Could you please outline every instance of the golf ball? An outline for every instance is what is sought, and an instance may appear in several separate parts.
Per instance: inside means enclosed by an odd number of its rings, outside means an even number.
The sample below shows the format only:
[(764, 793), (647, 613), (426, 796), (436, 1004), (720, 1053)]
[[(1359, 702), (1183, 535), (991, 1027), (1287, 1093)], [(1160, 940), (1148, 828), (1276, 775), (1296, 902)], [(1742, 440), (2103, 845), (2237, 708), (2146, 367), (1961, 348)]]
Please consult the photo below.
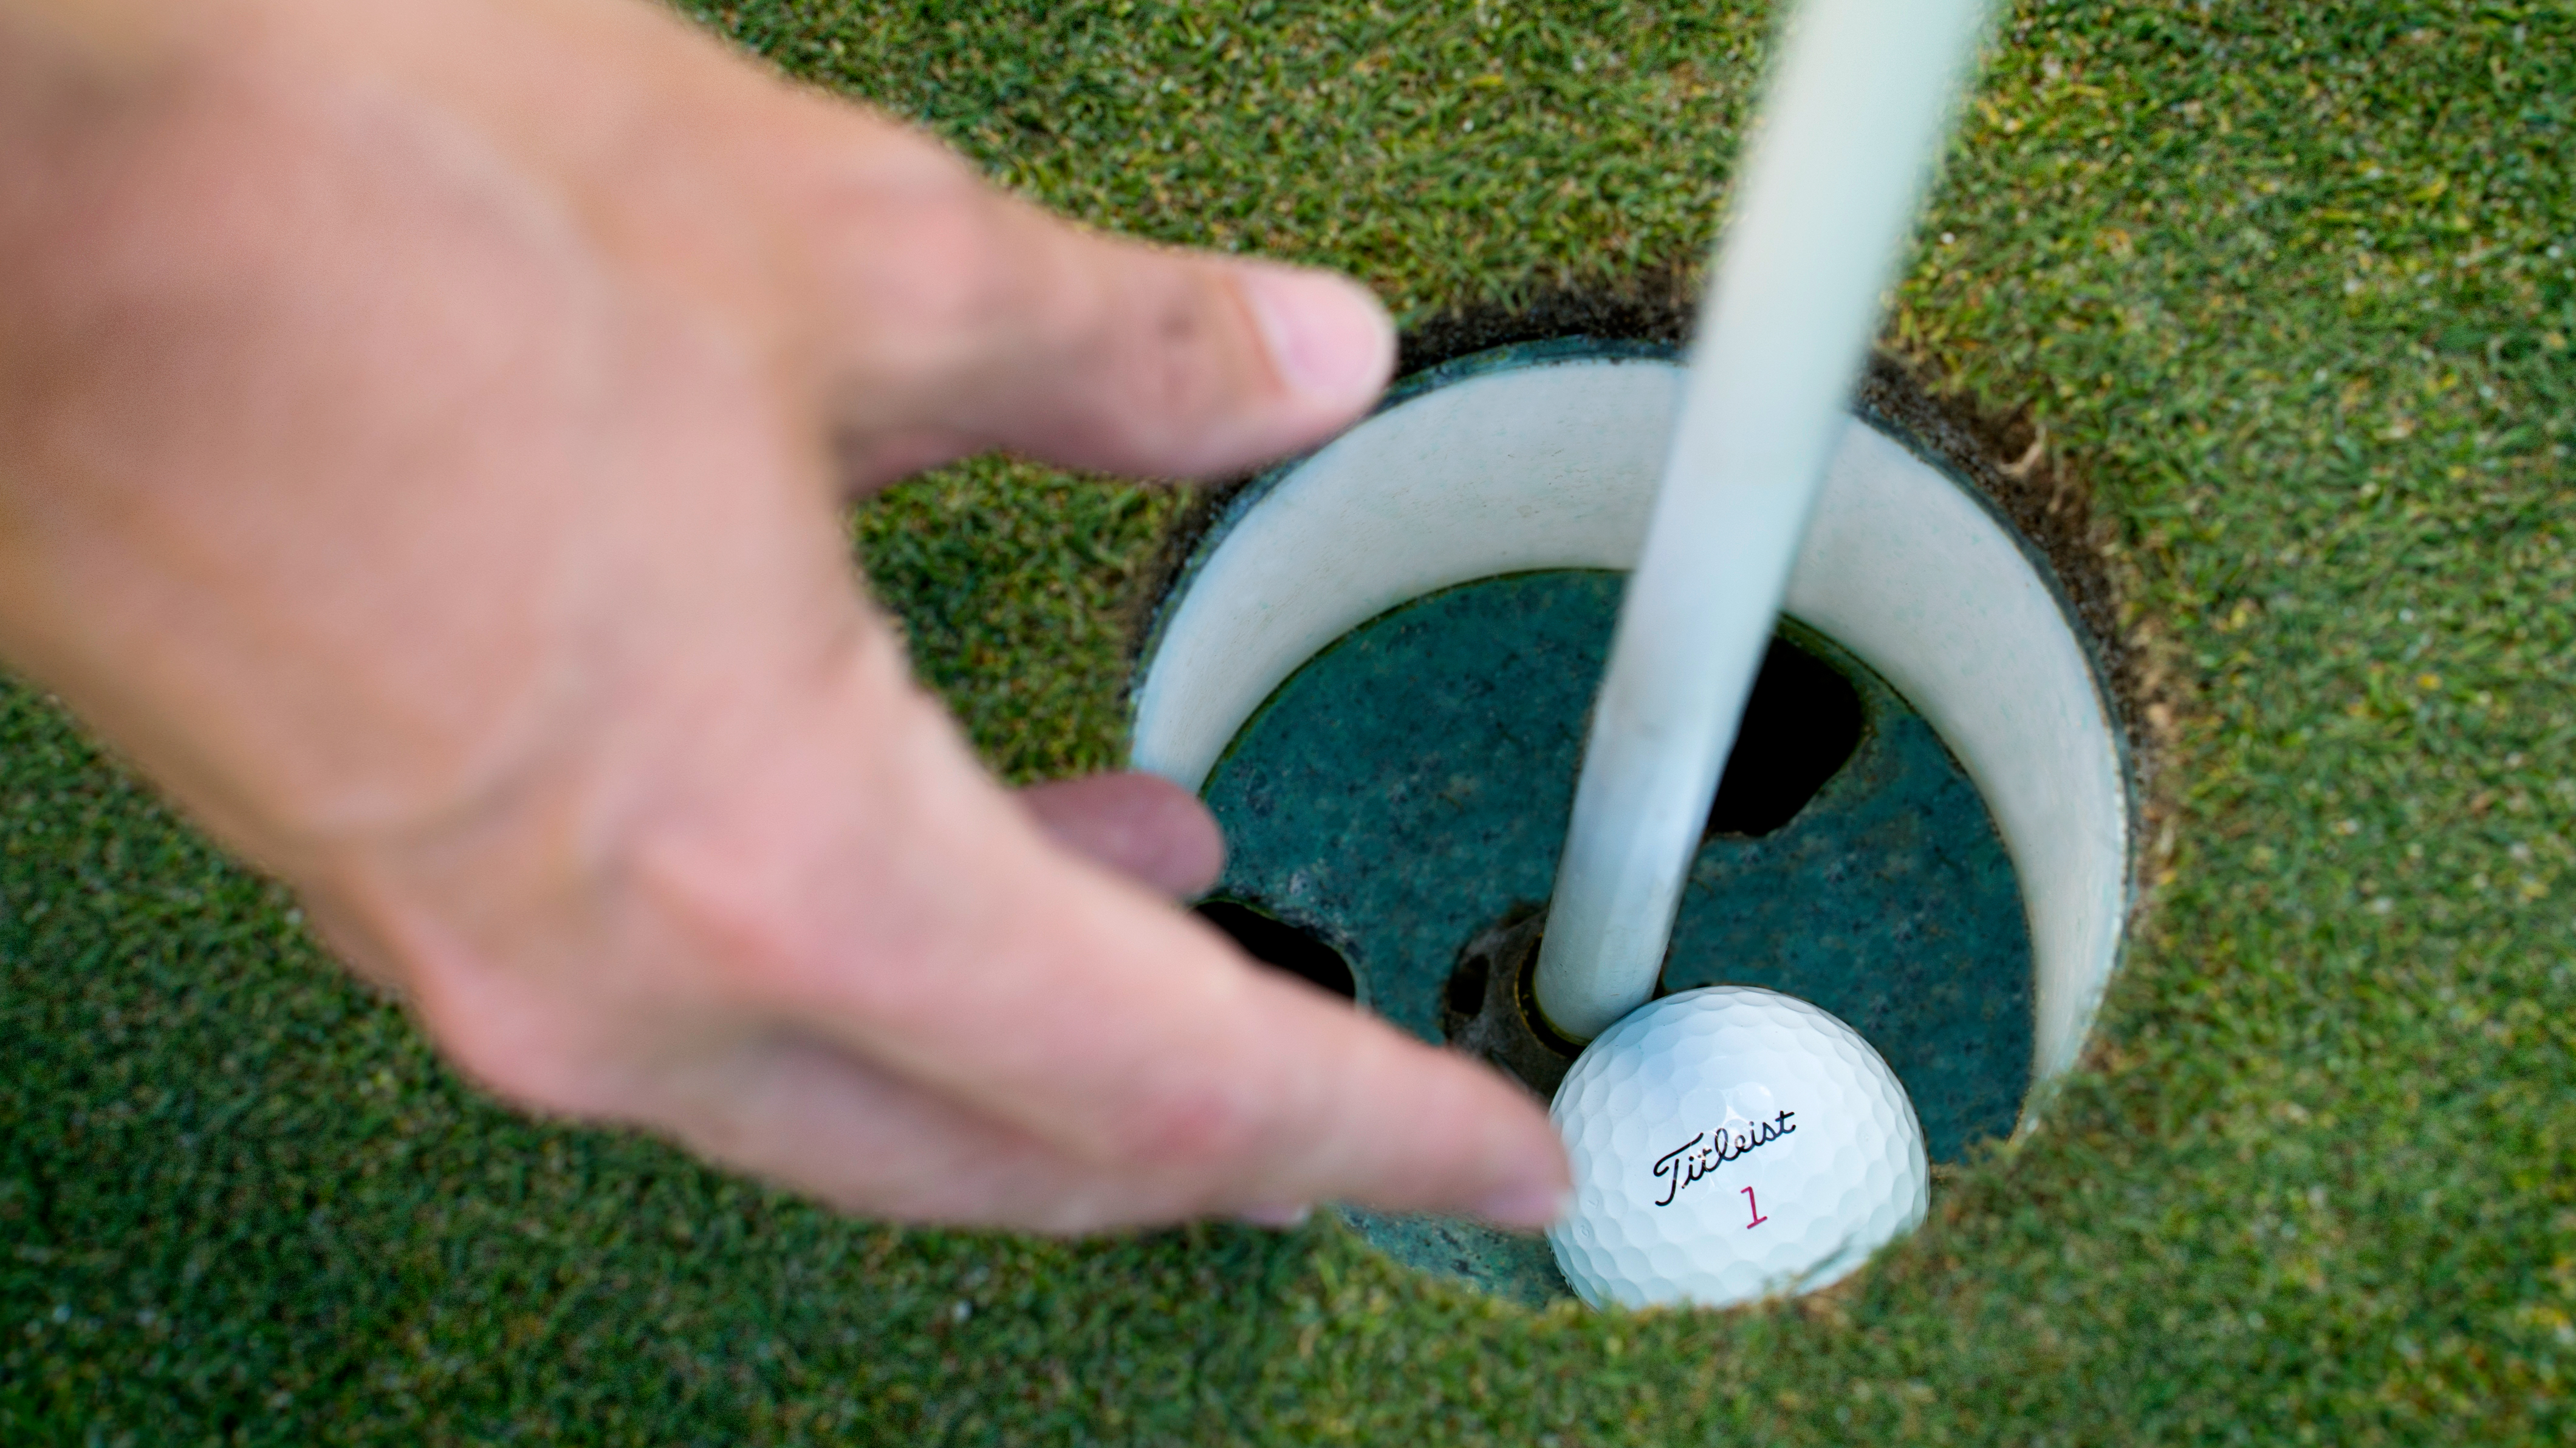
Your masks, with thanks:
[(1805, 1001), (1757, 987), (1712, 986), (1654, 1000), (1621, 1019), (1584, 1049), (1554, 1096), (1551, 1113), (1573, 1165), (1574, 1206), (1547, 1234), (1558, 1265), (1579, 1296), (1594, 1307), (1685, 1302), (1714, 1306), (1823, 1287), (1859, 1267), (1879, 1247), (1919, 1225), (1929, 1201), (1924, 1136), (1906, 1092), (1878, 1054), (1844, 1022)]

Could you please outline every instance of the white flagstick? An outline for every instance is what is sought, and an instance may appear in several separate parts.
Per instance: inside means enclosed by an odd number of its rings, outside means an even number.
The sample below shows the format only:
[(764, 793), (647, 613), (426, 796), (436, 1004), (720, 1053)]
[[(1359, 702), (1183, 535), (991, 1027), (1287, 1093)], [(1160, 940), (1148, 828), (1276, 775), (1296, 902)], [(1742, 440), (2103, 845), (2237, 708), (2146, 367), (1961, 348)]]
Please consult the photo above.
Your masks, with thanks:
[(1570, 1038), (1590, 1039), (1652, 995), (1680, 893), (1848, 401), (1879, 313), (1879, 301), (1984, 16), (1982, 0), (1808, 0), (1797, 8), (1701, 314), (1683, 401), (1639, 565), (1627, 587), (1593, 723), (1542, 944), (1536, 991), (1543, 1013)]

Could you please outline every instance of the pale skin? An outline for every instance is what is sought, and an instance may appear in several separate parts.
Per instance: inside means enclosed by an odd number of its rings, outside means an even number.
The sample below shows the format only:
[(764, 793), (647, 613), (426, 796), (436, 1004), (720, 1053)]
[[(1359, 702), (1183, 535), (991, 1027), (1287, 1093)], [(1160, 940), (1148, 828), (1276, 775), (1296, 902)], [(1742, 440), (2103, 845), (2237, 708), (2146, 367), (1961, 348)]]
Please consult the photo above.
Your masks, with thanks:
[(0, 658), (52, 691), (213, 834), (290, 885), (349, 968), (395, 992), (464, 1074), (527, 1110), (652, 1129), (711, 1159), (870, 1216), (1080, 1231), (1217, 1214), (1280, 1222), (1325, 1199), (1543, 1223), (1567, 1184), (1554, 1134), (1518, 1088), (1248, 961), (1171, 902), (1214, 879), (1222, 845), (1195, 799), (1136, 775), (1004, 791), (918, 685), (848, 559), (845, 501), (935, 462), (998, 447), (1080, 468), (1163, 477), (1223, 474), (1319, 441), (1366, 410), (1391, 366), (1389, 324), (1360, 288), (1319, 273), (1128, 245), (1071, 227), (988, 188), (938, 145), (870, 112), (790, 86), (639, 0), (0, 0)]

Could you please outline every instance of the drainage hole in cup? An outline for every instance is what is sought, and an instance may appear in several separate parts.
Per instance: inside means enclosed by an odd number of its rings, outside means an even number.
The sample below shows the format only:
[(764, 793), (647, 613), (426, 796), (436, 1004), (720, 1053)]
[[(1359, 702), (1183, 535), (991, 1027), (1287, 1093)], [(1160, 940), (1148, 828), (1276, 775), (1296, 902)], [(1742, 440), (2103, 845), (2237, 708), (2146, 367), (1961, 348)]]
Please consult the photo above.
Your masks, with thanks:
[(1267, 965), (1297, 977), (1346, 1000), (1356, 999), (1356, 983), (1352, 969), (1340, 951), (1311, 932), (1233, 900), (1216, 899), (1196, 905), (1196, 913), (1230, 937), (1246, 954)]
[(1759, 673), (1709, 813), (1703, 839), (1720, 836), (1761, 837), (1785, 827), (1856, 752), (1864, 727), (1862, 705), (1854, 686), (1828, 663), (1787, 639), (1774, 637)]

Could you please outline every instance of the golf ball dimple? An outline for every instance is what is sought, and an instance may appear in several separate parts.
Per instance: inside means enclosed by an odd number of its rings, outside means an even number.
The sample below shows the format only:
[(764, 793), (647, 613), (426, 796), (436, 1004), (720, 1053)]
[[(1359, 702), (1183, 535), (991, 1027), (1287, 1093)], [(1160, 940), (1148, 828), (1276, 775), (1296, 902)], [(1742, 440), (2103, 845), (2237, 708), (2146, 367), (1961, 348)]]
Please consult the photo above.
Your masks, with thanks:
[(1860, 1266), (1879, 1247), (1919, 1225), (1928, 1206), (1928, 1165), (1922, 1131), (1905, 1091), (1879, 1055), (1844, 1022), (1805, 1001), (1761, 988), (1716, 985), (1654, 1000), (1620, 1020), (1587, 1047), (1559, 1087), (1550, 1110), (1573, 1167), (1574, 1206), (1547, 1234), (1558, 1263), (1576, 1293), (1592, 1306), (1689, 1302), (1714, 1307), (1825, 1286)]

